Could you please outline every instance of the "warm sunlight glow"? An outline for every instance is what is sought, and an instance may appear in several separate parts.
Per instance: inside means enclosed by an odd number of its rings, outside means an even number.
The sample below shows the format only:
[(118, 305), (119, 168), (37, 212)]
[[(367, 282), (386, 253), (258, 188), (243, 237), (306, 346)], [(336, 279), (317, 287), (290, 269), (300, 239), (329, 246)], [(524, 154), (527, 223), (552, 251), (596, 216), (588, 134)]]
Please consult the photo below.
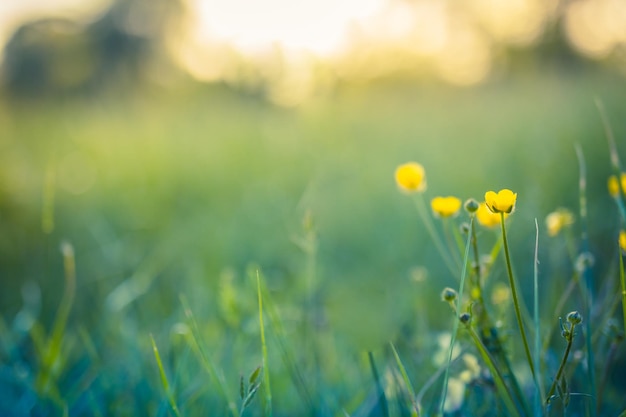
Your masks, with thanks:
[(591, 57), (600, 58), (606, 57), (617, 45), (626, 43), (626, 3), (620, 0), (579, 0), (569, 4), (566, 14), (566, 32), (570, 41), (575, 47)]
[[(181, 20), (162, 33), (167, 53), (180, 68), (197, 80), (207, 82), (221, 81), (249, 91), (260, 91), (277, 104), (293, 106), (332, 88), (339, 80), (365, 81), (392, 76), (437, 78), (456, 85), (471, 86), (485, 81), (501, 55), (498, 51), (511, 47), (528, 47), (541, 41), (545, 31), (561, 30), (574, 49), (587, 56), (597, 59), (620, 59), (626, 70), (626, 62), (620, 53), (626, 45), (626, 2), (622, 0), (574, 0), (564, 3), (558, 0), (467, 0), (461, 3), (437, 0), (183, 0)], [(5, 43), (20, 24), (33, 19), (48, 17), (66, 17), (84, 22), (97, 18), (115, 0), (0, 0), (0, 44)], [(135, 29), (139, 31), (151, 17), (142, 15)], [(74, 73), (63, 72), (67, 78), (78, 79)]]
[(335, 52), (341, 45), (350, 24), (364, 19), (380, 10), (385, 0), (319, 0), (315, 1), (303, 0), (265, 0), (261, 1), (233, 0), (227, 2), (215, 0), (189, 0), (190, 13), (193, 17), (191, 24), (193, 37), (201, 41), (212, 40), (223, 40), (245, 52), (260, 52), (277, 43), (285, 49), (304, 50), (320, 54)]
[(489, 35), (499, 41), (514, 44), (526, 45), (535, 40), (542, 32), (545, 21), (555, 10), (557, 6), (557, 0), (511, 0), (507, 1), (491, 0), (471, 0), (469, 4), (474, 15)]

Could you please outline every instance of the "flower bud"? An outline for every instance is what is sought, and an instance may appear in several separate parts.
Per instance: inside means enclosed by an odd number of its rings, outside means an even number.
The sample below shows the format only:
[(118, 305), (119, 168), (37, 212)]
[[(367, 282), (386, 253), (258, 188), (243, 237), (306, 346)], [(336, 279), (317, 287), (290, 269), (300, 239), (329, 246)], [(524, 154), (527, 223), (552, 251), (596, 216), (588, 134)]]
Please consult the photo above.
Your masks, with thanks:
[(447, 287), (442, 291), (441, 297), (443, 301), (449, 302), (453, 302), (457, 297), (457, 293), (454, 289)]
[(573, 311), (567, 314), (567, 321), (571, 323), (573, 325), (577, 325), (581, 323), (582, 322), (582, 318), (581, 314), (577, 311)]
[(459, 318), (460, 322), (465, 325), (468, 325), (471, 321), (471, 314), (467, 312), (463, 313), (459, 316)]
[(478, 209), (480, 205), (479, 204), (475, 199), (471, 198), (464, 203), (464, 207), (467, 212), (470, 213), (475, 213)]

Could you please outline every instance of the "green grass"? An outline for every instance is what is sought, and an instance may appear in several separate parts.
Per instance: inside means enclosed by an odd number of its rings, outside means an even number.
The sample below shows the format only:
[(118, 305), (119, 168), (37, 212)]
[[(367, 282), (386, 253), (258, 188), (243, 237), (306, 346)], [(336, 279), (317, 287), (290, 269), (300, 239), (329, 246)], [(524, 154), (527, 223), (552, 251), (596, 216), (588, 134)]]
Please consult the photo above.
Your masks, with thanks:
[[(553, 316), (555, 304), (575, 273), (566, 236), (548, 237), (541, 220), (560, 205), (578, 212), (578, 170), (574, 145), (578, 142), (586, 158), (589, 249), (594, 256), (591, 309), (587, 313), (586, 294), (576, 285), (557, 316), (577, 309), (585, 313), (571, 350), (585, 352), (585, 339), (595, 343), (597, 390), (603, 389), (600, 415), (621, 413), (625, 349), (618, 339), (623, 333), (619, 260), (615, 255), (621, 213), (605, 190), (613, 153), (626, 156), (626, 127), (621, 123), (626, 105), (616, 86), (624, 81), (620, 76), (599, 72), (584, 74), (549, 74), (502, 79), (471, 90), (389, 81), (367, 86), (342, 84), (332, 97), (317, 99), (297, 109), (281, 109), (214, 85), (189, 91), (143, 91), (121, 98), (4, 103), (0, 108), (0, 319), (0, 415), (77, 415), (276, 415), (364, 416), (383, 409), (379, 403), (384, 397), (389, 415), (435, 415), (439, 408), (444, 369), (457, 381), (468, 366), (461, 356), (445, 367), (449, 344), (439, 342), (452, 332), (449, 307), (439, 301), (442, 287), (458, 287), (458, 277), (451, 274), (411, 201), (396, 190), (392, 175), (397, 165), (414, 159), (424, 165), (428, 179), (426, 201), (439, 194), (482, 200), (485, 191), (508, 187), (518, 193), (517, 210), (506, 226), (520, 297), (528, 307), (533, 299), (535, 218), (539, 219), (538, 276), (540, 324), (521, 308), (527, 327), (552, 336), (536, 368), (544, 387), (550, 387), (566, 346)], [(524, 393), (536, 396), (510, 304), (492, 303), (492, 292), (508, 282), (502, 253), (485, 272), (484, 301), (511, 366), (512, 377), (479, 328), (459, 328), (455, 345), (478, 358), (483, 373), (466, 385), (462, 409), (471, 415), (486, 416), (508, 409), (523, 410), (512, 380), (517, 379)], [(572, 353), (565, 368), (571, 404), (583, 404), (591, 392), (581, 359)], [(66, 240), (74, 249), (76, 287), (68, 303), (64, 257), (58, 247)], [(257, 392), (244, 407), (236, 400), (242, 378), (263, 364), (258, 380), (242, 379)], [(478, 228), (478, 252), (483, 256), (498, 246), (499, 233)], [(615, 141), (615, 151), (610, 150), (594, 97), (601, 98)], [(433, 218), (433, 233), (448, 233), (468, 218), (461, 216), (446, 227)], [(571, 242), (578, 256), (581, 221), (571, 227)], [(484, 375), (494, 366), (503, 372), (495, 382)], [(470, 304), (469, 291), (463, 291), (463, 312)], [(375, 357), (376, 382), (366, 352)], [(614, 344), (613, 355), (603, 353)], [(504, 404), (499, 392), (510, 396)], [(532, 346), (535, 331), (528, 334)]]

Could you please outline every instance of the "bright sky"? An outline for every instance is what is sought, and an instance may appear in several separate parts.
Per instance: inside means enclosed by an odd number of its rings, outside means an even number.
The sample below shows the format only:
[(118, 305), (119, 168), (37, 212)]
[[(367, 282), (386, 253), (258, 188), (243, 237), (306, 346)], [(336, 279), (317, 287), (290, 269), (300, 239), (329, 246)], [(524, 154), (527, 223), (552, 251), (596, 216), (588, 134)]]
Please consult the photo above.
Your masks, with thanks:
[(284, 47), (290, 49), (302, 49), (321, 54), (332, 52), (340, 46), (351, 23), (368, 18), (382, 9), (386, 0), (256, 0), (190, 0), (190, 4), (195, 13), (199, 29), (197, 35), (209, 39), (219, 38), (228, 41), (243, 50), (257, 50), (279, 42)]

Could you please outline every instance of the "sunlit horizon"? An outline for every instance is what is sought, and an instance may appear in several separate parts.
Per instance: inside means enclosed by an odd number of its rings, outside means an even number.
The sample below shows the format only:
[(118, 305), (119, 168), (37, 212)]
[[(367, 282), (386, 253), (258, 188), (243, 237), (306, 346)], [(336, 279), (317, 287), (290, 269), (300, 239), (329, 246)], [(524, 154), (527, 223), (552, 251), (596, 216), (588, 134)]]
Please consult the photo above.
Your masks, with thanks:
[[(620, 0), (578, 0), (566, 3), (558, 0), (469, 0), (461, 4), (437, 0), (343, 0), (336, 2), (329, 0), (265, 0), (258, 2), (235, 0), (226, 3), (215, 0), (184, 0), (183, 21), (178, 30), (164, 34), (165, 48), (175, 63), (195, 79), (207, 82), (223, 80), (236, 83), (249, 83), (259, 79), (270, 86), (270, 98), (284, 104), (294, 104), (312, 94), (329, 77), (372, 78), (405, 70), (418, 74), (425, 73), (456, 85), (474, 85), (490, 77), (499, 46), (528, 47), (537, 42), (557, 19), (562, 19), (563, 36), (576, 51), (594, 60), (614, 56), (619, 68), (626, 69), (626, 62), (620, 53), (626, 45), (626, 5)], [(0, 4), (0, 43), (5, 43), (21, 23), (42, 17), (66, 17), (79, 21), (95, 20), (111, 4), (113, 0), (27, 0)], [(240, 70), (244, 68), (254, 68), (253, 72)]]

